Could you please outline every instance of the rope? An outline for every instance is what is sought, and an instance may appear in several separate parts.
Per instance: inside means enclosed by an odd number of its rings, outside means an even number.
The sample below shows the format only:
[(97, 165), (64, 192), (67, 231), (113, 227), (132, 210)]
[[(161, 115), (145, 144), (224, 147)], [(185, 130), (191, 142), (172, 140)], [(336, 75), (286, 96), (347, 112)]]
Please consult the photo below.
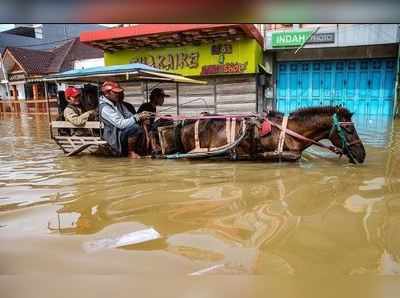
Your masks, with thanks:
[[(288, 134), (298, 139), (309, 142), (322, 148), (328, 149), (329, 150), (336, 154), (341, 155), (343, 154), (342, 150), (334, 146), (329, 146), (322, 143), (309, 138), (303, 136), (289, 129), (286, 129), (286, 134)], [(278, 129), (282, 130), (282, 127), (280, 125), (268, 120), (266, 121), (268, 121), (272, 124), (270, 125), (277, 127)]]
[(189, 120), (210, 119), (230, 119), (235, 118), (239, 120), (241, 120), (245, 118), (251, 118), (258, 117), (258, 115), (254, 113), (247, 114), (243, 114), (239, 115), (239, 114), (224, 115), (220, 115), (200, 116), (183, 116), (185, 115), (170, 116), (162, 115), (158, 113), (150, 113), (151, 115), (160, 118), (158, 119), (175, 120)]
[(179, 153), (167, 155), (163, 155), (162, 157), (168, 159), (192, 158), (200, 158), (205, 157), (218, 156), (224, 154), (228, 151), (231, 150), (237, 146), (242, 140), (245, 137), (246, 133), (246, 128), (247, 128), (246, 124), (244, 120), (242, 120), (242, 128), (241, 126), (242, 132), (240, 136), (239, 136), (237, 140), (232, 143), (218, 148), (218, 149), (211, 151), (203, 152), (183, 153)]

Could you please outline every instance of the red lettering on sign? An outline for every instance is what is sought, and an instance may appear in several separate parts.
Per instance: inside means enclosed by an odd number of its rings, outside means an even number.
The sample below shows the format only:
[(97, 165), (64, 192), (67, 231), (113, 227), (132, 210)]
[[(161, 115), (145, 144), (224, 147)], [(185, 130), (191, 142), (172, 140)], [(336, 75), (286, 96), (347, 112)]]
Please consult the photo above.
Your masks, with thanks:
[(232, 63), (213, 65), (206, 65), (202, 67), (201, 75), (226, 74), (237, 73), (244, 73), (247, 68), (248, 62), (242, 63), (235, 62), (237, 63)]

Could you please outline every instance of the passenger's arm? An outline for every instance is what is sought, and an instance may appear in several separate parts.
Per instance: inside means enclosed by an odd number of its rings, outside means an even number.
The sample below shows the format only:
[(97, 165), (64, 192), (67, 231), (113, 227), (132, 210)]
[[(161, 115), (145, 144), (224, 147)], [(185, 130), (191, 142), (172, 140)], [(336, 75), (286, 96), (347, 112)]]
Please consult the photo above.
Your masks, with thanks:
[(109, 106), (105, 106), (101, 111), (101, 118), (102, 118), (109, 122), (113, 125), (120, 129), (125, 129), (125, 128), (134, 124), (138, 122), (138, 118), (134, 115), (131, 117), (125, 119), (122, 115), (110, 107)]
[(67, 107), (64, 111), (64, 116), (65, 120), (71, 123), (76, 126), (84, 126), (90, 116), (93, 112), (92, 110), (79, 115), (73, 110), (72, 109)]

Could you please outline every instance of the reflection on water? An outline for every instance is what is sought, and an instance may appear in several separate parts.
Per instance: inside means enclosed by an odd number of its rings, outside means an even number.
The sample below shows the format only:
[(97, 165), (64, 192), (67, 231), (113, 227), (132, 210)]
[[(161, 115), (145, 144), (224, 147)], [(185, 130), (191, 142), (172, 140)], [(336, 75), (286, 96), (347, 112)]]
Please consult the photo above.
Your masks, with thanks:
[(376, 147), (387, 147), (389, 142), (390, 142), (393, 130), (392, 128), (394, 120), (390, 117), (384, 116), (362, 115), (354, 115), (353, 118), (360, 136), (364, 140), (366, 141), (368, 145)]
[[(1, 270), (5, 273), (27, 270), (16, 259), (14, 248), (18, 246), (18, 254), (29, 258), (32, 249), (44, 260), (49, 272), (78, 269), (58, 266), (73, 257), (79, 259), (80, 272), (108, 272), (103, 266), (104, 259), (134, 262), (138, 266), (110, 265), (115, 271), (139, 272), (146, 270), (153, 273), (174, 268), (172, 272), (186, 274), (273, 274), (317, 276), (321, 274), (358, 275), (396, 275), (400, 273), (400, 197), (400, 171), (398, 166), (400, 147), (400, 122), (389, 119), (356, 118), (356, 126), (366, 147), (367, 157), (365, 164), (356, 166), (347, 163), (345, 159), (339, 160), (331, 154), (312, 147), (300, 162), (292, 164), (276, 164), (243, 162), (144, 160), (135, 161), (120, 159), (83, 156), (68, 158), (49, 140), (45, 118), (0, 119), (0, 238), (8, 243), (0, 248), (1, 258), (10, 260)], [(86, 242), (142, 230), (151, 227), (161, 234), (161, 239), (112, 249), (108, 252), (89, 255), (82, 248)], [(40, 267), (43, 263), (32, 261), (32, 268)], [(59, 254), (56, 260), (51, 253), (55, 248)], [(37, 243), (34, 250), (30, 243)]]

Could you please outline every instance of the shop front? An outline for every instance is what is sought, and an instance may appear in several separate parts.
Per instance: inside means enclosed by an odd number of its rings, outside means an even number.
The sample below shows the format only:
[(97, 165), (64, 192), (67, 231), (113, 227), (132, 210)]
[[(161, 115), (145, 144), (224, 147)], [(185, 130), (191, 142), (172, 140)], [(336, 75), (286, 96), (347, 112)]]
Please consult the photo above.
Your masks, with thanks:
[[(174, 85), (161, 83), (157, 86), (165, 89), (166, 93), (171, 95), (159, 111), (167, 113), (197, 114), (201, 112), (220, 113), (244, 113), (260, 111), (263, 107), (263, 83), (259, 76), (259, 66), (262, 62), (263, 56), (262, 41), (246, 31), (240, 29), (245, 25), (213, 25), (200, 27), (193, 25), (171, 33), (167, 25), (157, 27), (146, 35), (137, 32), (144, 30), (151, 25), (140, 25), (120, 40), (114, 40), (112, 46), (110, 39), (104, 38), (100, 41), (92, 36), (88, 38), (81, 34), (81, 41), (88, 42), (105, 50), (104, 58), (106, 66), (133, 63), (143, 63), (170, 72), (208, 81), (209, 85), (199, 86), (180, 86), (178, 97)], [(147, 86), (131, 83), (125, 86), (127, 100), (136, 106), (146, 100), (147, 95), (156, 84)], [(177, 96), (179, 102), (177, 106)]]
[(342, 105), (359, 115), (385, 116), (394, 114), (395, 99), (396, 61), (397, 48), (395, 44), (374, 44), (346, 46), (341, 46), (341, 41), (337, 40), (337, 31), (318, 31), (314, 34), (314, 30), (299, 30), (301, 31), (278, 32), (272, 33), (271, 48), (275, 56), (275, 88), (276, 108), (283, 112), (290, 112), (301, 107), (333, 105)]

